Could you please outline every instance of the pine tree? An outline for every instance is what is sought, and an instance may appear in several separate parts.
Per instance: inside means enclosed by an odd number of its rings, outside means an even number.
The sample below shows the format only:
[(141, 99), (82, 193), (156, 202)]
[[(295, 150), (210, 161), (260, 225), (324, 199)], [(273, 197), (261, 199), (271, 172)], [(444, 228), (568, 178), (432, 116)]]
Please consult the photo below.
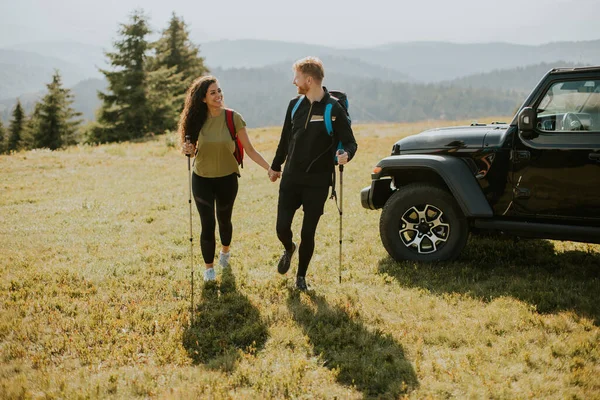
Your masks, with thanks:
[(191, 42), (185, 22), (173, 13), (168, 28), (163, 31), (160, 39), (152, 45), (155, 51), (155, 55), (149, 64), (150, 76), (152, 83), (149, 87), (149, 94), (153, 99), (153, 124), (158, 130), (175, 129), (179, 115), (183, 106), (186, 90), (193, 80), (209, 72), (204, 63), (204, 59), (199, 56), (199, 47)]
[(161, 67), (148, 73), (147, 78), (147, 94), (148, 104), (151, 111), (149, 121), (149, 127), (152, 132), (158, 133), (162, 133), (168, 130), (175, 130), (182, 105), (184, 101), (184, 96), (178, 94), (182, 89), (182, 85), (181, 74), (176, 73), (174, 68)]
[(181, 74), (181, 79), (184, 83), (183, 88), (179, 94), (184, 95), (187, 88), (194, 79), (209, 72), (208, 68), (204, 64), (204, 59), (199, 56), (199, 47), (191, 42), (189, 38), (189, 32), (184, 21), (177, 17), (173, 12), (168, 28), (163, 31), (160, 39), (153, 44), (155, 51), (155, 64), (159, 67), (176, 68), (176, 73)]
[(18, 99), (15, 107), (12, 113), (12, 119), (10, 120), (9, 131), (9, 136), (7, 146), (7, 151), (17, 151), (21, 149), (22, 145), (22, 139), (24, 135), (26, 126), (26, 116), (22, 106), (20, 100)]
[(6, 131), (3, 124), (1, 117), (0, 120), (0, 154), (4, 154), (6, 151)]
[(99, 126), (91, 132), (90, 140), (94, 142), (108, 142), (128, 140), (141, 137), (148, 132), (151, 111), (149, 107), (146, 91), (147, 78), (146, 63), (146, 58), (149, 47), (146, 37), (151, 31), (148, 25), (147, 18), (141, 9), (133, 12), (129, 24), (121, 24), (120, 33), (121, 39), (114, 43), (117, 52), (106, 52), (114, 71), (99, 70), (105, 75), (109, 85), (107, 93), (99, 92), (98, 94), (103, 103), (99, 111), (98, 120)]
[(42, 132), (41, 125), (41, 121), (42, 105), (39, 101), (35, 103), (34, 108), (26, 122), (26, 131), (27, 133), (22, 140), (24, 147), (33, 149), (43, 147), (37, 143), (37, 136)]
[(41, 101), (37, 103), (29, 123), (33, 140), (33, 147), (40, 148), (48, 148), (54, 150), (69, 145), (76, 144), (76, 137), (77, 129), (81, 122), (81, 120), (75, 118), (82, 115), (72, 108), (73, 96), (70, 90), (62, 87), (62, 81), (59, 71), (55, 71), (51, 83), (47, 85), (48, 92)]

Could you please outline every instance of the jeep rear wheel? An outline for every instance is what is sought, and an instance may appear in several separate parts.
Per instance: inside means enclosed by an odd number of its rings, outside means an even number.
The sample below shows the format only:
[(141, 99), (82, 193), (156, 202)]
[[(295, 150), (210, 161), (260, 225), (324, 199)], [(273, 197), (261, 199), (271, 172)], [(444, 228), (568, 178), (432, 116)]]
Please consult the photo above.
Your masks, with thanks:
[(380, 222), (380, 234), (384, 247), (395, 260), (438, 261), (450, 260), (456, 257), (465, 246), (468, 236), (468, 226), (467, 221), (455, 200), (448, 192), (435, 186), (423, 184), (411, 184), (395, 192), (387, 201), (382, 212)]

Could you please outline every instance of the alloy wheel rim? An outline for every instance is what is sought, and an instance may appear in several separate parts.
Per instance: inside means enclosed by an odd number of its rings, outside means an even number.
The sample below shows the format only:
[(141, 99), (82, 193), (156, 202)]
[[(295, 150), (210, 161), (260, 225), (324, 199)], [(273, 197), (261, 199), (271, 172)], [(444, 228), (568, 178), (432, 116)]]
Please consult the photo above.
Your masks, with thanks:
[(448, 240), (450, 233), (450, 224), (446, 223), (444, 213), (439, 208), (429, 204), (411, 207), (401, 216), (401, 223), (399, 231), (399, 235), (402, 242), (406, 247), (420, 254), (430, 254), (439, 250)]

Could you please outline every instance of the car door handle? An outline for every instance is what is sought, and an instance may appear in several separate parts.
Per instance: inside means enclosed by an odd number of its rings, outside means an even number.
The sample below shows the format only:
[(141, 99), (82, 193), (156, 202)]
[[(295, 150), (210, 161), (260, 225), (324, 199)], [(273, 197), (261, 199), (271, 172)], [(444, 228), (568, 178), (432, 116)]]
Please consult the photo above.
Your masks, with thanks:
[(600, 161), (600, 153), (590, 153), (589, 155), (589, 159), (592, 160)]

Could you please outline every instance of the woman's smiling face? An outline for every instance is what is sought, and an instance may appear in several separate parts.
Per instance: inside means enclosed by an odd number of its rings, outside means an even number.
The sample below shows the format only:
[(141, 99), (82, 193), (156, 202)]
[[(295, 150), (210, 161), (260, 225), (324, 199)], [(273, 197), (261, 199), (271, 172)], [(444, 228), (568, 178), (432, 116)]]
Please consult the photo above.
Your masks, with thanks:
[(223, 108), (223, 94), (222, 90), (217, 82), (210, 84), (207, 93), (203, 101), (206, 103), (209, 108)]

